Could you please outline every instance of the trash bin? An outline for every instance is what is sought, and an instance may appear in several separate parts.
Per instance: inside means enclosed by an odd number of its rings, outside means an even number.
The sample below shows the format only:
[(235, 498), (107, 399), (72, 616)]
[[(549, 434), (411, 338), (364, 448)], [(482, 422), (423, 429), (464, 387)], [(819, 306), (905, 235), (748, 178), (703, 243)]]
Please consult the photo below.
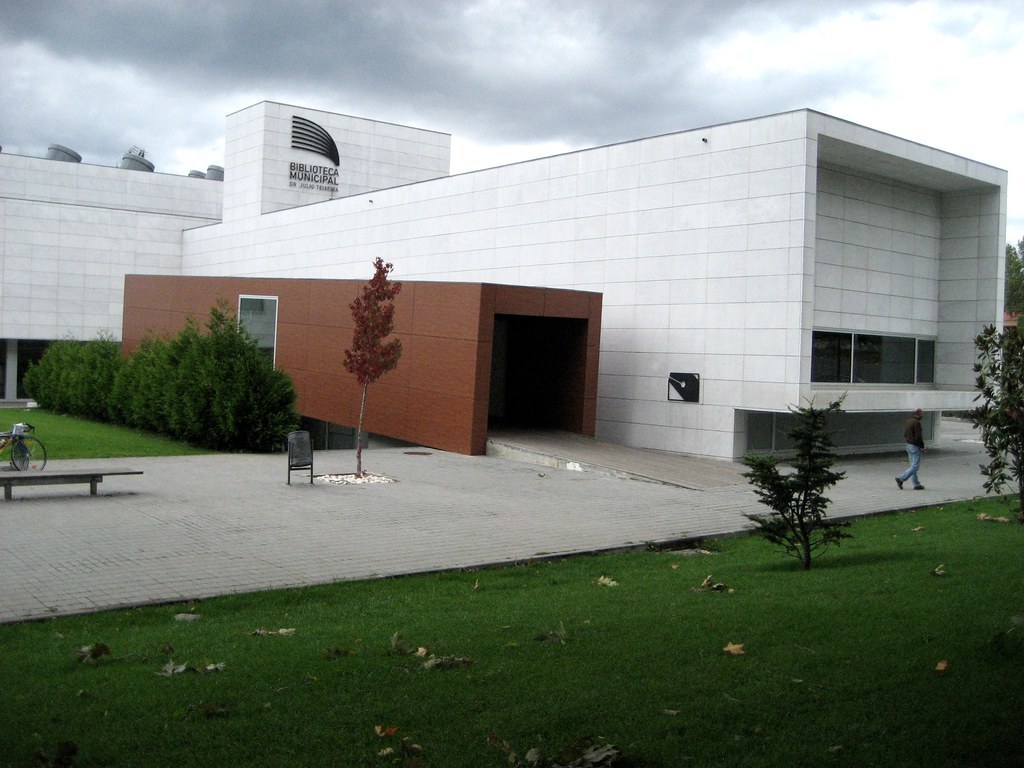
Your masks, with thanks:
[(290, 432), (287, 437), (288, 453), (288, 484), (290, 485), (291, 474), (295, 471), (308, 471), (311, 485), (313, 481), (313, 454), (309, 432), (304, 430)]

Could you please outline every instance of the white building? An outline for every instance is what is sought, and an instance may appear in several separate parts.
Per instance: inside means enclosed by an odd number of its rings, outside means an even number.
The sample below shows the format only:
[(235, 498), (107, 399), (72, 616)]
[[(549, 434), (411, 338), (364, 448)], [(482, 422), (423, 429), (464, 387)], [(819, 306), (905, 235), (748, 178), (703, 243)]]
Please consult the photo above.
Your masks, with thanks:
[(228, 117), (224, 183), (0, 154), (0, 338), (7, 340), (6, 397), (14, 398), (18, 350), (59, 337), (91, 338), (101, 331), (120, 337), (124, 274), (365, 279), (377, 255), (395, 264), (394, 278), (568, 288), (603, 293), (596, 436), (627, 445), (718, 457), (736, 457), (748, 450), (785, 447), (779, 433), (790, 407), (812, 399), (820, 404), (846, 394), (839, 440), (850, 449), (869, 450), (901, 444), (906, 412), (969, 408), (973, 399), (973, 339), (983, 326), (1001, 321), (1006, 217), (1006, 171), (807, 110), (654, 137), (449, 177), (448, 135), (264, 101)]

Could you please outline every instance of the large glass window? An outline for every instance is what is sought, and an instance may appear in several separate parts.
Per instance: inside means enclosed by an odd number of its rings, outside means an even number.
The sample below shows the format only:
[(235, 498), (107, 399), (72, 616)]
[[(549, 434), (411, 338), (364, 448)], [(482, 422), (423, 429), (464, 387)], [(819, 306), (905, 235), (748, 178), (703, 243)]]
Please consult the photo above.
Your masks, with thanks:
[(915, 380), (916, 339), (912, 338), (862, 334), (855, 334), (854, 339), (854, 348), (853, 383), (896, 383), (913, 384)]
[(239, 300), (238, 317), (239, 323), (255, 340), (259, 349), (265, 353), (273, 363), (275, 359), (278, 297), (260, 296), (240, 296)]
[(849, 382), (851, 375), (852, 353), (852, 335), (847, 333), (815, 332), (813, 336), (812, 365), (812, 382)]
[(824, 331), (814, 331), (812, 339), (811, 382), (818, 383), (914, 384), (934, 382), (934, 341), (906, 337)]

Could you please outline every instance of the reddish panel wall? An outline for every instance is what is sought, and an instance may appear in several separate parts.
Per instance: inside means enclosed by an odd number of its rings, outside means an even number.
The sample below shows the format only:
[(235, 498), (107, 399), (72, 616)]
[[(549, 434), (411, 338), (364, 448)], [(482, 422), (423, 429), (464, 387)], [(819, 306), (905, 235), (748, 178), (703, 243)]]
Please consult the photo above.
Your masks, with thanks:
[[(592, 293), (483, 284), (405, 282), (395, 302), (395, 336), (403, 342), (400, 364), (369, 388), (365, 426), (368, 431), (444, 450), (468, 454), (484, 454), (486, 442), (494, 313), (575, 318), (588, 321), (583, 386), (562, 394), (571, 410), (580, 414), (573, 430), (593, 436), (595, 424), (601, 296)], [(169, 337), (180, 331), (190, 316), (202, 324), (219, 299), (236, 312), (239, 294), (278, 297), (277, 366), (292, 376), (298, 395), (297, 409), (305, 416), (353, 427), (357, 422), (361, 392), (353, 376), (343, 369), (344, 352), (351, 342), (353, 323), (349, 306), (362, 289), (364, 281), (128, 275), (125, 284), (123, 349), (130, 354), (148, 333)]]

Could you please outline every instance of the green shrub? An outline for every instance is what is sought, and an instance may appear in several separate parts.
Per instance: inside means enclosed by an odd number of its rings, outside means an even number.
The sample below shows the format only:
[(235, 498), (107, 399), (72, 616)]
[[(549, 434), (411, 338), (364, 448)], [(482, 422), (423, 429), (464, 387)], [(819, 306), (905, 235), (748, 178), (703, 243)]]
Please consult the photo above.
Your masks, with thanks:
[(62, 396), (61, 372), (66, 369), (66, 364), (74, 357), (78, 343), (70, 340), (60, 340), (52, 343), (39, 361), (29, 367), (24, 376), (23, 384), (27, 392), (41, 407), (58, 412), (66, 412)]
[(268, 451), (283, 444), (287, 433), (297, 427), (296, 394), (290, 376), (277, 370), (224, 305), (213, 308), (204, 333), (193, 319), (170, 341), (148, 336), (128, 361), (123, 360), (119, 343), (107, 338), (85, 343), (68, 340), (54, 342), (41, 361), (26, 374), (25, 385), (42, 408), (102, 421), (112, 421), (148, 431), (162, 433), (198, 446), (220, 450)]
[(115, 381), (110, 407), (112, 419), (116, 422), (150, 432), (167, 433), (168, 385), (173, 376), (168, 343), (156, 337), (151, 336), (144, 339), (138, 348), (126, 362)]
[(30, 395), (44, 408), (101, 421), (110, 421), (110, 406), (115, 380), (124, 363), (119, 343), (108, 337), (102, 337), (91, 341), (81, 342), (65, 339), (52, 343), (38, 363), (30, 367), (25, 376), (25, 386)]
[(164, 424), (160, 431), (195, 445), (221, 450), (266, 451), (282, 444), (288, 431), (296, 427), (298, 419), (294, 406), (296, 396), (290, 376), (274, 368), (272, 363), (258, 348), (254, 341), (223, 306), (212, 308), (205, 334), (192, 320), (177, 337), (163, 345), (152, 340), (146, 350), (147, 358), (134, 373), (139, 379), (125, 385), (137, 395), (139, 402), (131, 407), (136, 419), (143, 419), (142, 411), (149, 401), (151, 413), (160, 414)]

